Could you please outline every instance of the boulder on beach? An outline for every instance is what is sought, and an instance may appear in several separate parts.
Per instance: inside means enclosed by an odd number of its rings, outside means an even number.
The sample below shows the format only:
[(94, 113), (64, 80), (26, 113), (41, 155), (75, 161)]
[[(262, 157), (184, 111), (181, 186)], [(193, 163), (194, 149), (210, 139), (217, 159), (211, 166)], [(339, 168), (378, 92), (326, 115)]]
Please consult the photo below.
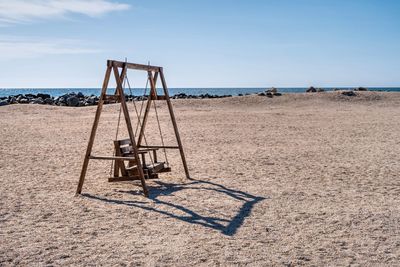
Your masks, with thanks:
[(357, 94), (353, 91), (342, 91), (341, 94), (347, 96), (357, 96)]
[(274, 96), (281, 96), (282, 94), (278, 92), (277, 88), (272, 87), (272, 88), (265, 90), (265, 93), (263, 94), (258, 94), (260, 95), (264, 95), (270, 98), (272, 98)]
[(72, 106), (74, 107), (79, 106), (79, 98), (73, 95), (69, 97), (68, 97), (66, 101), (66, 103), (68, 106)]
[(354, 90), (356, 91), (368, 91), (368, 89), (364, 87), (359, 87)]
[(317, 92), (317, 89), (312, 86), (310, 87), (305, 91), (308, 93), (313, 92)]
[(52, 97), (48, 94), (38, 93), (37, 95), (38, 99), (39, 97), (43, 99), (43, 100), (49, 98), (50, 98)]
[(9, 104), (7, 100), (0, 100), (0, 106), (10, 105)]
[(30, 103), (35, 104), (44, 104), (44, 100), (40, 97), (37, 98), (33, 99), (32, 99)]
[(44, 99), (44, 103), (50, 105), (51, 105), (55, 102), (54, 101), (53, 99), (49, 97), (49, 98)]

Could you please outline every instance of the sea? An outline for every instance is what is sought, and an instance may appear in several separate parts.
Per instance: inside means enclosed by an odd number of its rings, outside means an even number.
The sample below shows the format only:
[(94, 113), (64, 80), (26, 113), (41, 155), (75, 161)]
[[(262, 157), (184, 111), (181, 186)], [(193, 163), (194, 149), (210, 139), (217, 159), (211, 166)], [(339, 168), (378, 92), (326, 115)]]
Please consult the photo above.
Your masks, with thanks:
[[(86, 95), (94, 95), (99, 96), (100, 94), (101, 88), (0, 88), (0, 97), (6, 97), (11, 95), (28, 94), (37, 94), (39, 93), (48, 94), (55, 97), (74, 92), (76, 93), (80, 92)], [(262, 92), (270, 88), (169, 88), (169, 94), (172, 95), (183, 93), (187, 95), (202, 95), (206, 94), (222, 96), (225, 95), (231, 95), (235, 96), (239, 95), (252, 94)], [(282, 93), (304, 93), (308, 88), (299, 87), (287, 88), (281, 88), (277, 87), (278, 91)], [(400, 92), (400, 87), (366, 87), (370, 91)], [(125, 89), (125, 94), (139, 96), (144, 94), (144, 88), (132, 88), (131, 90)], [(356, 87), (336, 87), (334, 88), (322, 88), (328, 92), (337, 89), (353, 89)], [(115, 89), (110, 88), (109, 91), (113, 93)]]

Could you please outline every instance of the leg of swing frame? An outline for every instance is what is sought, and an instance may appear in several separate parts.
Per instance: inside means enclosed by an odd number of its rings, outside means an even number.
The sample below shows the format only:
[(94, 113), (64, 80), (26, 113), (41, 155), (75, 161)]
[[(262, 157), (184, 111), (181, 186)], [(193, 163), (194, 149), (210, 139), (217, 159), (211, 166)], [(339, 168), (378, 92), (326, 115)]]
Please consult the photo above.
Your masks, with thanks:
[(100, 97), (98, 104), (96, 113), (89, 140), (81, 172), (77, 188), (76, 194), (81, 194), (82, 189), (89, 161), (89, 159), (92, 149), (100, 117), (104, 101), (104, 98), (106, 94), (107, 87), (108, 85), (111, 72), (111, 67), (107, 67), (107, 68), (104, 80)]
[[(127, 127), (128, 133), (131, 141), (132, 149), (133, 147), (134, 156), (137, 160), (137, 166), (144, 194), (147, 198), (149, 195), (149, 193), (146, 185), (145, 178), (141, 162), (139, 157), (138, 150), (135, 140), (135, 137), (133, 131), (128, 109), (126, 103), (121, 81), (118, 69), (114, 64), (113, 68), (115, 79), (116, 79), (117, 87), (118, 93), (119, 91), (121, 105), (124, 115)], [(126, 66), (123, 67), (122, 73), (126, 72)], [(125, 75), (121, 75), (122, 77)]]
[(188, 179), (190, 179), (190, 176), (184, 152), (182, 143), (180, 137), (176, 121), (173, 110), (172, 104), (170, 100), (169, 94), (162, 68), (160, 68), (159, 73), (164, 92), (165, 97), (169, 111), (174, 130), (179, 149), (183, 166), (185, 171), (186, 177)]

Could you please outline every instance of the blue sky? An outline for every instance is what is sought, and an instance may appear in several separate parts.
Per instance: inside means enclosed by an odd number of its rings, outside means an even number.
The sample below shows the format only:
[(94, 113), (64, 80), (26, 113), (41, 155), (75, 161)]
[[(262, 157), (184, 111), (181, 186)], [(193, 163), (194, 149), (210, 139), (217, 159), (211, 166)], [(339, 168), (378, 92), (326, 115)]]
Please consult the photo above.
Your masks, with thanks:
[[(263, 87), (352, 86), (400, 86), (400, 1), (394, 0), (241, 0), (200, 0), (172, 0), (134, 1), (112, 0), (0, 0), (0, 88), (14, 87), (101, 87), (107, 58), (122, 60), (127, 57), (129, 61), (164, 66), (169, 87)], [(130, 74), (133, 83), (141, 88), (145, 85), (145, 77)]]

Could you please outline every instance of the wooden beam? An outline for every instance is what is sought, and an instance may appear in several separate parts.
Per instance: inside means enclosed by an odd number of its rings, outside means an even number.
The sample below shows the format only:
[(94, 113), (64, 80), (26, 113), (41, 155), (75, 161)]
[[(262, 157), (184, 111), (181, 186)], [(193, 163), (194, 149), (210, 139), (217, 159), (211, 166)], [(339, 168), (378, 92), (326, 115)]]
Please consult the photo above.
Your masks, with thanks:
[(80, 177), (77, 188), (76, 194), (81, 194), (82, 189), (89, 161), (90, 156), (94, 142), (97, 129), (104, 101), (104, 97), (105, 97), (110, 77), (111, 71), (111, 67), (107, 67), (101, 93), (96, 112), (94, 121), (89, 139), (87, 148), (81, 172)]
[[(90, 159), (101, 160), (122, 160), (126, 161), (135, 160), (137, 159), (134, 157), (115, 156), (89, 156)], [(147, 153), (146, 151), (145, 153)]]
[(108, 60), (107, 62), (107, 66), (110, 67), (112, 67), (123, 68), (125, 64), (128, 69), (133, 69), (147, 71), (153, 71), (157, 72), (159, 71), (161, 67), (157, 66), (148, 65), (132, 63), (119, 61), (112, 60)]
[(152, 74), (149, 70), (148, 74), (148, 78), (150, 81), (150, 87), (151, 85), (149, 96), (145, 109), (142, 121), (141, 121), (139, 137), (138, 138), (138, 146), (140, 147), (144, 137), (145, 129), (147, 121), (151, 106), (152, 96), (155, 93), (151, 92), (154, 90), (154, 83)]
[(146, 148), (159, 149), (163, 148), (168, 149), (179, 149), (179, 146), (152, 146), (142, 145), (138, 148), (140, 149), (141, 148)]
[[(139, 155), (138, 150), (136, 143), (135, 138), (133, 131), (128, 109), (125, 99), (122, 87), (122, 84), (117, 66), (113, 66), (114, 75), (116, 80), (117, 88), (121, 97), (120, 102), (121, 100), (121, 104), (122, 110), (124, 114), (125, 119), (130, 140), (132, 145), (133, 150), (134, 158), (139, 159)], [(142, 186), (143, 190), (145, 196), (148, 197), (149, 195), (145, 180), (145, 176), (143, 170), (142, 164), (141, 164), (140, 160), (137, 160), (137, 165)], [(127, 68), (127, 65), (124, 65), (125, 68)]]
[(160, 68), (160, 72), (159, 73), (166, 100), (170, 115), (174, 130), (179, 149), (183, 166), (185, 171), (186, 177), (187, 179), (191, 179), (190, 178), (189, 172), (185, 157), (182, 143), (180, 137), (177, 125), (175, 116), (174, 115), (172, 104), (170, 100), (170, 99), (167, 86), (163, 72), (163, 68)]

